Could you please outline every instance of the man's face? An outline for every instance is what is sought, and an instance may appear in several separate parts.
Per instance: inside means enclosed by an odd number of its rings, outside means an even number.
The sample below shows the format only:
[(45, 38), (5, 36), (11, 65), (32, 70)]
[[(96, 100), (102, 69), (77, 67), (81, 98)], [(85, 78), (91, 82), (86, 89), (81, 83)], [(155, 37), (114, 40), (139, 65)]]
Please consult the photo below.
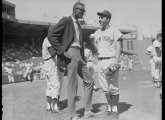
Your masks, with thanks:
[(162, 41), (162, 37), (160, 37), (162, 36), (158, 37), (158, 39), (161, 43)]
[(78, 18), (83, 18), (83, 16), (85, 12), (85, 7), (82, 5), (77, 5), (75, 9), (75, 14), (77, 17)]
[(106, 27), (106, 26), (108, 23), (108, 18), (105, 16), (99, 16), (99, 20), (100, 26), (105, 27)]

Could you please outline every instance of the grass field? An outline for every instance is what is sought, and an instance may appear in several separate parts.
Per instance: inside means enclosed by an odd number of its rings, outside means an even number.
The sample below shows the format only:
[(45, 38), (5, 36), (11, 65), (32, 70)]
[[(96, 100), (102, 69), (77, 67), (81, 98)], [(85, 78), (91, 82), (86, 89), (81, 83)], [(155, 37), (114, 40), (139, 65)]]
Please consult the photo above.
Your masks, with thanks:
[[(61, 97), (61, 101), (66, 104), (66, 106), (63, 106), (62, 113), (60, 114), (54, 114), (46, 111), (46, 96), (45, 98), (46, 81), (42, 80), (35, 80), (33, 83), (29, 84), (25, 82), (17, 83), (15, 85), (11, 86), (7, 84), (2, 85), (2, 98), (3, 112), (2, 119), (5, 120), (67, 120), (68, 116), (67, 117), (67, 93), (66, 95), (67, 89), (67, 77), (65, 77), (63, 84), (63, 89)], [(130, 73), (128, 72), (124, 74), (122, 71), (120, 74), (119, 82), (120, 90), (119, 115), (119, 120), (161, 120), (161, 100), (159, 97), (159, 92), (160, 90), (153, 87), (153, 83), (151, 82), (150, 71), (144, 70), (136, 70)], [(99, 92), (94, 92), (93, 97), (93, 111), (96, 113), (100, 113), (106, 109), (106, 100), (102, 90), (97, 91)], [(83, 114), (84, 110), (84, 99), (83, 94), (84, 96), (83, 85), (82, 80), (79, 80), (78, 87), (79, 85), (78, 92), (79, 99), (77, 102), (77, 113)], [(85, 120), (113, 120), (113, 118), (104, 116), (98, 116), (91, 118)], [(96, 85), (99, 86), (98, 80), (96, 75), (93, 77), (96, 81)], [(126, 80), (123, 80), (124, 75), (126, 78)]]

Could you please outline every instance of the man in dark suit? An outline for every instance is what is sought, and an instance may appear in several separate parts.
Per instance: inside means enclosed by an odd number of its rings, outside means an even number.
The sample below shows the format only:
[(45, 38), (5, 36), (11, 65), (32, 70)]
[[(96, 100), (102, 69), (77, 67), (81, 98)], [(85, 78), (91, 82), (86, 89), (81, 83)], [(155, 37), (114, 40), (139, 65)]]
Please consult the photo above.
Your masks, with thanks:
[(57, 65), (59, 69), (63, 71), (66, 68), (68, 72), (68, 88), (67, 92), (68, 96), (68, 109), (70, 118), (68, 119), (72, 120), (76, 120), (79, 118), (76, 114), (76, 102), (75, 98), (77, 94), (78, 79), (78, 75), (83, 79), (84, 87), (85, 108), (84, 117), (91, 117), (95, 114), (91, 112), (92, 106), (91, 101), (92, 103), (93, 87), (94, 83), (91, 75), (90, 75), (86, 65), (84, 54), (84, 51), (82, 37), (82, 32), (81, 27), (78, 21), (79, 18), (83, 18), (83, 16), (85, 12), (85, 5), (79, 2), (78, 2), (74, 4), (73, 8), (73, 12), (71, 16), (67, 17), (63, 17), (56, 25), (49, 28), (48, 33), (48, 39), (57, 55)]

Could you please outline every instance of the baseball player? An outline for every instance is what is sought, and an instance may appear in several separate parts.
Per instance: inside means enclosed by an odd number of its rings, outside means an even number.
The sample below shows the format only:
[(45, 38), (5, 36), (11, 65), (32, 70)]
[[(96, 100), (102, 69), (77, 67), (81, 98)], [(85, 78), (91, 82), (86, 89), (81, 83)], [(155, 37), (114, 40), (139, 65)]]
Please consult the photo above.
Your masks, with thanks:
[(146, 49), (145, 54), (149, 55), (150, 57), (150, 58), (149, 62), (151, 66), (151, 73), (153, 81), (154, 83), (155, 81), (155, 63), (153, 59), (153, 42), (155, 41), (154, 37), (152, 40), (152, 44)]
[(13, 84), (14, 86), (14, 78), (13, 69), (11, 65), (9, 64), (11, 63), (7, 63), (7, 67), (6, 65), (5, 69), (8, 76), (8, 79), (11, 86)]
[(43, 42), (42, 47), (42, 56), (44, 60), (43, 69), (44, 70), (47, 82), (46, 94), (47, 100), (47, 111), (52, 111), (52, 113), (59, 113), (61, 112), (58, 107), (58, 101), (60, 93), (60, 90), (64, 74), (64, 72), (60, 72), (58, 68), (57, 67), (57, 59), (51, 48), (51, 45), (48, 40), (47, 37), (46, 37)]
[(94, 34), (90, 35), (91, 41), (92, 42), (93, 41), (98, 50), (98, 79), (105, 95), (108, 103), (108, 107), (107, 111), (109, 116), (111, 112), (117, 114), (118, 112), (119, 93), (118, 81), (119, 73), (119, 69), (120, 67), (119, 62), (119, 58), (121, 50), (121, 41), (122, 33), (117, 29), (109, 25), (109, 23), (111, 19), (111, 14), (109, 11), (105, 10), (102, 12), (98, 12), (97, 14), (99, 17), (99, 21), (101, 28), (97, 30)]
[(130, 58), (132, 57), (130, 57), (128, 62), (129, 72), (132, 72), (133, 66), (133, 60)]
[(34, 64), (30, 63), (32, 64), (28, 63), (26, 65), (24, 76), (25, 80), (29, 82), (27, 83), (31, 83), (33, 79), (33, 72), (32, 65)]
[(155, 63), (155, 87), (159, 87), (157, 88), (161, 87), (161, 83), (160, 85), (161, 81), (161, 78), (162, 74), (161, 76), (162, 64), (162, 35), (160, 32), (158, 35), (157, 33), (157, 38), (153, 43), (153, 60)]

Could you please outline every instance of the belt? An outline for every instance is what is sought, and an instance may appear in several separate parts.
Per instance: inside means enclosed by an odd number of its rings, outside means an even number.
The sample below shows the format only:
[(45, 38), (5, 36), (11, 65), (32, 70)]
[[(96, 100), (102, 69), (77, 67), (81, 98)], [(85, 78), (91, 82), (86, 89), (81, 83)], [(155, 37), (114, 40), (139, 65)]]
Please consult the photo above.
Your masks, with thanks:
[(45, 61), (49, 60), (53, 57), (49, 57), (49, 58), (43, 60)]
[(78, 46), (70, 46), (70, 48), (74, 48), (79, 50), (82, 49)]
[(109, 59), (110, 59), (115, 57), (99, 57), (98, 60)]

